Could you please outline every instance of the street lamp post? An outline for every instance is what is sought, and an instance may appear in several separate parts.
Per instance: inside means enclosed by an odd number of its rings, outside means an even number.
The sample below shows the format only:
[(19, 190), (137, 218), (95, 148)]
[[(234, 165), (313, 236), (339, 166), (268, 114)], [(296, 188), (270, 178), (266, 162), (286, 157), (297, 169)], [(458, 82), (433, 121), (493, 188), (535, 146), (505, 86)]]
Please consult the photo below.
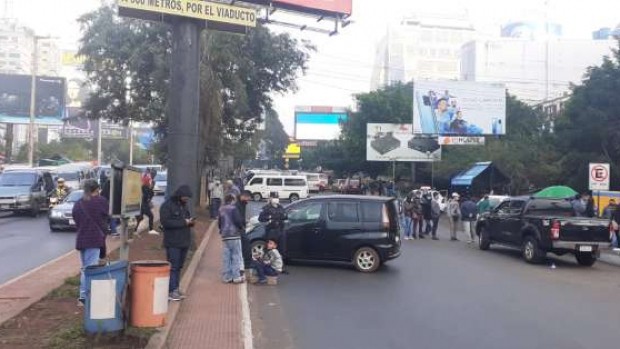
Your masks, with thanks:
[(39, 40), (46, 39), (50, 39), (50, 36), (33, 36), (33, 43), (32, 66), (31, 79), (31, 90), (30, 109), (29, 132), (29, 139), (28, 158), (30, 167), (34, 167), (35, 130), (36, 101), (36, 80), (38, 69), (38, 44)]

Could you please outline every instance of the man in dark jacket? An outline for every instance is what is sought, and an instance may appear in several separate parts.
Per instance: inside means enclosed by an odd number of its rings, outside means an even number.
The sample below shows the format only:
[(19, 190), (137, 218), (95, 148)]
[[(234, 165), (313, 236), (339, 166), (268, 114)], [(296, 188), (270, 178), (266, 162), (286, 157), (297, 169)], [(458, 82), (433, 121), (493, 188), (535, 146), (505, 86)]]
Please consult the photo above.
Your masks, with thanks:
[(424, 232), (425, 235), (429, 235), (432, 230), (432, 198), (430, 193), (426, 192), (421, 196), (421, 201), (422, 213), (425, 225)]
[(167, 258), (171, 265), (169, 288), (169, 299), (176, 301), (180, 300), (184, 298), (183, 294), (179, 291), (180, 276), (191, 242), (191, 229), (195, 224), (195, 219), (191, 217), (189, 209), (189, 202), (192, 196), (191, 189), (186, 185), (181, 185), (169, 199), (164, 202), (160, 208), (160, 221), (164, 231), (164, 246), (166, 249)]
[(284, 226), (287, 216), (283, 206), (280, 203), (276, 193), (272, 193), (268, 204), (262, 208), (262, 210), (259, 216), (259, 222), (268, 223), (266, 227), (267, 239), (275, 239), (285, 253), (285, 242), (283, 236)]
[(241, 275), (241, 269), (243, 262), (241, 240), (241, 232), (245, 223), (236, 205), (236, 199), (234, 195), (230, 194), (225, 196), (225, 206), (221, 207), (219, 213), (219, 220), (218, 222), (223, 245), (222, 260), (222, 281), (225, 283), (243, 283), (244, 279)]
[(461, 205), (461, 220), (462, 218), (465, 233), (468, 234), (468, 243), (472, 243), (474, 241), (475, 231), (475, 225), (476, 225), (478, 209), (476, 204), (471, 198), (467, 197)]
[(136, 217), (137, 221), (137, 225), (139, 226), (145, 214), (148, 218), (148, 233), (152, 235), (159, 235), (159, 233), (154, 230), (154, 217), (152, 211), (152, 204), (151, 202), (154, 195), (153, 187), (148, 184), (142, 184), (142, 199), (140, 211), (140, 214)]
[(252, 257), (251, 250), (250, 241), (246, 233), (247, 221), (247, 206), (252, 197), (251, 192), (247, 191), (243, 191), (240, 196), (236, 204), (238, 210), (242, 219), (243, 224), (241, 236), (242, 247), (243, 263), (243, 269), (248, 269), (251, 267)]

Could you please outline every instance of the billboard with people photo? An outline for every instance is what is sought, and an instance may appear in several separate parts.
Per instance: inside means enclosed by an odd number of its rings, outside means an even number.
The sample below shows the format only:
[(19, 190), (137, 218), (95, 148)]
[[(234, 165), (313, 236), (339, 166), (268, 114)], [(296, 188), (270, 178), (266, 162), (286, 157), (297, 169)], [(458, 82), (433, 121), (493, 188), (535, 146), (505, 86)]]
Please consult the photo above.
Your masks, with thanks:
[(431, 134), (445, 136), (466, 136), (503, 135), (507, 132), (505, 127), (506, 115), (506, 92), (503, 84), (462, 81), (415, 81), (414, 86), (414, 113), (413, 117), (414, 133)]

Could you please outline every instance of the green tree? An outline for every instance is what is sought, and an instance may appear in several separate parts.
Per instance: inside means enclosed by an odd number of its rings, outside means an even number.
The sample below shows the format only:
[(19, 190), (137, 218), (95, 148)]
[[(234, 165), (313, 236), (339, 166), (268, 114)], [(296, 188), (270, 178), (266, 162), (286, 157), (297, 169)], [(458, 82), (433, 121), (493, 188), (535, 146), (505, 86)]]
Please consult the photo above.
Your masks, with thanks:
[[(297, 41), (286, 34), (274, 34), (265, 27), (259, 26), (243, 36), (219, 32), (203, 31), (201, 38), (202, 46), (200, 88), (201, 112), (200, 125), (204, 162), (214, 164), (224, 154), (231, 155), (235, 147), (247, 144), (262, 120), (262, 115), (272, 107), (272, 92), (281, 93), (296, 89), (295, 78), (306, 70), (306, 63), (313, 48), (309, 43)], [(80, 53), (86, 58), (85, 67), (94, 90), (86, 106), (87, 114), (90, 118), (102, 117), (116, 121), (127, 122), (127, 118), (156, 122), (161, 141), (157, 146), (156, 152), (165, 162), (167, 145), (165, 139), (168, 122), (165, 112), (167, 101), (171, 44), (170, 28), (163, 24), (119, 18), (114, 7), (104, 6), (96, 11), (85, 15), (79, 20), (83, 29)]]
[(616, 190), (620, 189), (620, 65), (620, 40), (618, 40), (618, 49), (614, 49), (610, 57), (606, 57), (600, 66), (590, 67), (584, 77), (582, 85), (572, 87), (572, 94), (561, 117), (556, 121), (555, 136), (561, 155), (560, 161), (567, 184), (579, 190), (587, 190), (588, 176), (588, 163), (593, 162), (605, 162), (611, 164), (612, 171), (612, 187)]

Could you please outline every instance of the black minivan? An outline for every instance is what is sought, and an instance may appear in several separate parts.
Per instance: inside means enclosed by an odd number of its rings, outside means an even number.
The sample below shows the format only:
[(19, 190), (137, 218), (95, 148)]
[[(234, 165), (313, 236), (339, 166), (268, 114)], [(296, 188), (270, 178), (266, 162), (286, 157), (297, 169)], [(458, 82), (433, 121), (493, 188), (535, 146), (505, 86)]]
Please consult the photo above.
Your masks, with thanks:
[[(343, 195), (341, 196), (320, 196), (296, 202), (285, 208), (288, 216), (285, 227), (286, 248), (282, 253), (287, 260), (309, 260), (347, 262), (352, 262), (356, 269), (362, 272), (375, 272), (383, 262), (399, 257), (401, 244), (398, 205), (396, 199), (385, 197)], [(266, 237), (265, 226), (261, 224), (254, 227), (248, 232), (253, 254), (260, 254), (264, 249)]]

